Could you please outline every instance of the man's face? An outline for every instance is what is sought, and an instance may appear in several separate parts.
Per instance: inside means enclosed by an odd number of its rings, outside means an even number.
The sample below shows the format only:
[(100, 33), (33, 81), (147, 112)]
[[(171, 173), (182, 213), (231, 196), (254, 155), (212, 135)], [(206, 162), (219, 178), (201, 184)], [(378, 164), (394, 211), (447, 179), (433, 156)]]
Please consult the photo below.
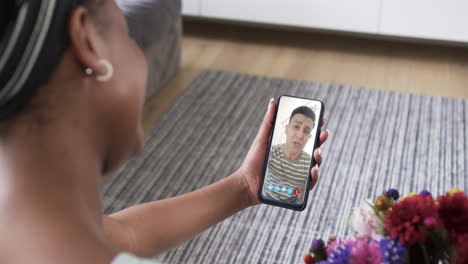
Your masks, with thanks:
[(295, 114), (290, 120), (289, 124), (286, 125), (285, 134), (286, 132), (286, 144), (290, 150), (292, 150), (297, 153), (301, 152), (304, 148), (311, 136), (311, 132), (314, 125), (314, 121), (310, 118), (302, 114)]

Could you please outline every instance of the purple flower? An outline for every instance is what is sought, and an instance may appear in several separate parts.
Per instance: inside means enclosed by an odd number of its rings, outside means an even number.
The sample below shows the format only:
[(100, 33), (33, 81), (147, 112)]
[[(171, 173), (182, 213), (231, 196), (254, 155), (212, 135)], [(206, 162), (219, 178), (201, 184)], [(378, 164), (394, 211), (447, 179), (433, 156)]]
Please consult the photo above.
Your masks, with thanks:
[(325, 244), (323, 240), (321, 239), (316, 239), (318, 240), (314, 240), (312, 243), (310, 251), (315, 252), (313, 251), (324, 250), (325, 248)]
[(328, 256), (327, 260), (322, 261), (317, 263), (322, 264), (326, 264), (330, 263), (337, 264), (348, 264), (350, 263), (351, 249), (351, 245), (347, 244), (335, 248)]
[(387, 197), (392, 198), (395, 200), (398, 200), (400, 196), (398, 190), (394, 189), (395, 188), (391, 188), (387, 190), (385, 194)]
[(430, 191), (423, 189), (425, 190), (422, 190), (419, 194), (419, 195), (424, 196), (432, 196), (431, 192), (428, 192)]
[(389, 239), (384, 239), (380, 241), (380, 247), (382, 258), (384, 264), (402, 264), (406, 263), (407, 253), (407, 248), (399, 243), (397, 240)]
[(327, 255), (324, 241), (322, 239), (318, 239), (313, 241), (311, 247), (309, 251), (314, 255), (316, 261), (318, 261), (325, 260), (327, 257)]

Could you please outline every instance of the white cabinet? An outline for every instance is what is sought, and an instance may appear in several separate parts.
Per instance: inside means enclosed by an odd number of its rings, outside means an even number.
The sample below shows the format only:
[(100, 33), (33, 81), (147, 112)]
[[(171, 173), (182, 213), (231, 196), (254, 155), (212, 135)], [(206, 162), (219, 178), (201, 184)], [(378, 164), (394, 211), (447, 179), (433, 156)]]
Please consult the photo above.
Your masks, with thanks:
[(274, 24), (328, 29), (361, 32), (376, 33), (378, 28), (379, 16), (380, 0), (357, 0), (349, 1), (327, 0), (202, 0), (201, 11), (202, 16), (217, 18)]
[(348, 31), (372, 33), (377, 33), (378, 29), (379, 16), (380, 0), (355, 0), (351, 1), (329, 0), (311, 0), (312, 5), (310, 12), (311, 17), (310, 22), (311, 26), (322, 28)]
[(183, 0), (183, 14), (202, 17), (270, 24), (343, 31), (368, 33), (378, 35), (405, 37), (413, 38), (452, 41), (468, 43), (468, 0), (335, 0)]
[(382, 0), (381, 28), (380, 33), (388, 35), (406, 36), (410, 37), (468, 42), (468, 0)]
[(200, 10), (201, 0), (183, 0), (182, 3), (182, 13), (185, 15), (191, 15), (196, 16), (200, 15)]

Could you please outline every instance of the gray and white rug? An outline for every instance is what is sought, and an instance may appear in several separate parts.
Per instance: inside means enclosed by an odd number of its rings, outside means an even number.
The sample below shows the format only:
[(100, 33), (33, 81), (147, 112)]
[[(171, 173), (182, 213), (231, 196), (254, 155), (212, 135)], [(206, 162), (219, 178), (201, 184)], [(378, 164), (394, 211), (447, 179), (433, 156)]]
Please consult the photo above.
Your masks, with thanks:
[(216, 71), (206, 71), (200, 75), (147, 135), (145, 151), (141, 156), (130, 161), (106, 183), (103, 193), (106, 214), (136, 204), (166, 198), (192, 191), (219, 180), (227, 176), (239, 167), (256, 134), (270, 98), (285, 94), (321, 99), (326, 105), (325, 115), (328, 119), (327, 128), (333, 132), (327, 143), (322, 147), (324, 160), (320, 173), (320, 181), (311, 193), (308, 208), (302, 213), (264, 205), (248, 209), (216, 225), (183, 244), (160, 255), (156, 258), (165, 263), (300, 263), (313, 238), (334, 235), (345, 235), (347, 231), (347, 221), (353, 207), (359, 205), (367, 198), (373, 198), (389, 187), (396, 187), (403, 193), (427, 189), (438, 195), (455, 186), (468, 191), (468, 100), (424, 96), (302, 81), (287, 80)]

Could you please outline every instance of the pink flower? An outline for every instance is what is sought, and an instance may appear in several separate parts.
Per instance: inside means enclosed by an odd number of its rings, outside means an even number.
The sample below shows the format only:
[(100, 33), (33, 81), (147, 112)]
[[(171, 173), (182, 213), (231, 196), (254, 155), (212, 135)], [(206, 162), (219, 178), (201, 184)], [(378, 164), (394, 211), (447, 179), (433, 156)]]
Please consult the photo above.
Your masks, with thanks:
[(340, 247), (346, 246), (350, 248), (350, 252), (349, 263), (354, 264), (378, 264), (382, 263), (382, 260), (380, 250), (380, 245), (378, 241), (370, 239), (363, 239), (352, 237), (345, 240), (339, 238), (332, 242), (327, 248), (327, 255), (329, 256), (336, 249)]
[(356, 240), (351, 240), (346, 244), (351, 245), (351, 259), (350, 263), (369, 264), (378, 264), (382, 263), (380, 248), (379, 242), (374, 240), (362, 239), (358, 239)]
[(437, 219), (433, 217), (429, 217), (425, 218), (423, 222), (425, 227), (429, 230), (431, 231), (435, 229), (437, 226)]
[(379, 240), (384, 237), (376, 230), (379, 228), (383, 229), (384, 223), (376, 216), (374, 211), (366, 201), (361, 207), (355, 208), (351, 217), (350, 222), (350, 228), (355, 234), (357, 238), (371, 238), (375, 240)]

